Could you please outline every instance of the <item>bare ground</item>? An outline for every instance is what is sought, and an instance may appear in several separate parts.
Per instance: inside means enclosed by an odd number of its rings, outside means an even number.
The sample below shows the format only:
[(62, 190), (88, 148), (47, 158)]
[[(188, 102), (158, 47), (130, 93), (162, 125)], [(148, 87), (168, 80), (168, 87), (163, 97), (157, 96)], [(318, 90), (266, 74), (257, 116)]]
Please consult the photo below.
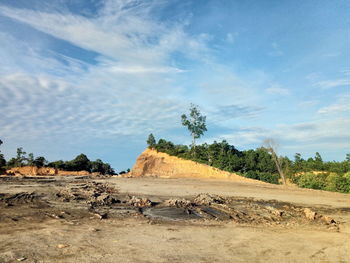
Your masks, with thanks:
[(199, 262), (350, 262), (350, 195), (270, 185), (208, 180), (142, 178), (123, 178), (91, 179), (87, 177), (75, 177), (40, 177), (34, 178), (0, 177), (0, 262)]

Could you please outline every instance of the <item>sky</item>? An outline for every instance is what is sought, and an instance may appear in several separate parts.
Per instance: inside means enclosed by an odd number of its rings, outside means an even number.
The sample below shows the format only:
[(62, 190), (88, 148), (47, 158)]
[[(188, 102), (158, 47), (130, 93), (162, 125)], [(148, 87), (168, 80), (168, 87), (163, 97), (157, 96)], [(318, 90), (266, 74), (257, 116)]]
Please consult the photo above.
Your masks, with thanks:
[(277, 141), (279, 154), (293, 158), (295, 153), (301, 153), (304, 158), (312, 157), (319, 151), (324, 160), (344, 161), (346, 153), (350, 153), (350, 1), (344, 0), (327, 1), (305, 0), (282, 1), (276, 0), (259, 1), (217, 0), (57, 0), (50, 1), (31, 0), (0, 0), (0, 138), (4, 143), (0, 149), (7, 159), (14, 156), (17, 147), (22, 147), (27, 153), (33, 152), (35, 156), (45, 156), (49, 161), (73, 159), (77, 154), (84, 153), (93, 161), (98, 158), (110, 163), (117, 171), (131, 168), (139, 154), (145, 149), (148, 135), (152, 132), (157, 139), (164, 138), (178, 144), (191, 144), (190, 134), (181, 124), (181, 114), (187, 113), (191, 103), (195, 103), (207, 118), (207, 131), (198, 143), (226, 140), (240, 150), (260, 147), (267, 137)]

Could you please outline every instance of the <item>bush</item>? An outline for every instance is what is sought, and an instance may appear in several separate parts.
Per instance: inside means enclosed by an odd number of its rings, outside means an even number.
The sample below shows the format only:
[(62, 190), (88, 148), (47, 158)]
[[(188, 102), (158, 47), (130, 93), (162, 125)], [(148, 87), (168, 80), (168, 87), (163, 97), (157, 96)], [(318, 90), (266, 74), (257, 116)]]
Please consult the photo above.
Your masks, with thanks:
[(270, 183), (275, 184), (279, 184), (279, 175), (275, 174), (268, 173), (266, 172), (253, 171), (249, 171), (244, 174), (243, 175), (248, 178), (259, 180)]
[(297, 177), (294, 181), (297, 185), (301, 187), (308, 188), (323, 190), (340, 192), (345, 193), (350, 193), (350, 173), (345, 174), (343, 175), (335, 173), (321, 173), (317, 174), (313, 173), (305, 173)]
[(305, 173), (300, 175), (296, 178), (296, 182), (298, 186), (305, 188), (318, 189), (320, 190), (325, 189), (326, 185), (326, 179), (328, 175), (329, 174), (323, 173), (318, 174), (310, 173)]

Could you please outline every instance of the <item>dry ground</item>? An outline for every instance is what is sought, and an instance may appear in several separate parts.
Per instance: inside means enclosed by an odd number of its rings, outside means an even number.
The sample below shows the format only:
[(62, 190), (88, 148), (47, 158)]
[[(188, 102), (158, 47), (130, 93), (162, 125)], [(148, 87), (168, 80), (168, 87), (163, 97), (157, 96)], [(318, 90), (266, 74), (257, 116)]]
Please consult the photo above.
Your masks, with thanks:
[[(350, 262), (350, 195), (270, 185), (208, 180), (142, 178), (120, 178), (94, 179), (65, 176), (67, 177), (17, 178), (0, 178), (0, 262), (198, 262)], [(207, 193), (219, 200), (201, 204), (195, 197), (201, 193)], [(314, 220), (307, 220), (302, 212), (305, 207), (317, 212), (319, 217)], [(173, 209), (168, 218), (151, 217), (152, 212), (164, 211), (160, 209)], [(165, 205), (168, 199), (183, 201), (185, 205), (170, 208)], [(320, 215), (331, 216), (337, 224), (325, 224)]]

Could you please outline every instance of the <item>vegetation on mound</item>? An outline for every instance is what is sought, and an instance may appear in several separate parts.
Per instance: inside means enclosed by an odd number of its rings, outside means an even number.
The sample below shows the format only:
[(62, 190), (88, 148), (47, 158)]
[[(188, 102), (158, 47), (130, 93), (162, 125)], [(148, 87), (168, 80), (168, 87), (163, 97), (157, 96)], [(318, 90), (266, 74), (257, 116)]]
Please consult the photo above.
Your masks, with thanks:
[[(245, 150), (241, 151), (230, 145), (224, 140), (221, 142), (216, 142), (209, 144), (205, 143), (194, 147), (189, 147), (185, 145), (178, 145), (160, 138), (156, 144), (153, 134), (149, 136), (153, 137), (152, 144), (148, 144), (150, 148), (178, 157), (209, 165), (228, 172), (237, 173), (243, 176), (275, 184), (279, 183), (279, 175), (271, 154), (266, 148), (262, 147), (255, 149)], [(301, 187), (308, 188), (349, 193), (350, 191), (350, 160), (348, 157), (345, 161), (339, 162), (324, 162), (318, 152), (315, 157), (305, 160), (301, 158), (300, 154), (296, 154), (294, 160), (291, 160), (287, 157), (280, 157), (281, 163), (286, 176), (290, 181)]]
[[(31, 166), (42, 167), (49, 167), (67, 171), (81, 171), (96, 172), (104, 175), (106, 174), (110, 175), (115, 174), (114, 169), (108, 163), (104, 163), (102, 160), (98, 159), (94, 161), (90, 161), (85, 154), (81, 154), (77, 156), (72, 160), (66, 161), (61, 160), (52, 162), (48, 162), (45, 157), (41, 156), (35, 158), (33, 153), (27, 154), (21, 147), (17, 149), (17, 153), (16, 157), (12, 158), (7, 162), (2, 154), (0, 154), (0, 173), (8, 169), (15, 167)], [(3, 143), (0, 139), (0, 145)]]
[(277, 184), (281, 181), (285, 184), (287, 179), (301, 187), (342, 192), (346, 193), (350, 192), (350, 154), (348, 154), (346, 160), (342, 162), (324, 162), (320, 154), (317, 151), (315, 157), (304, 160), (299, 153), (296, 153), (294, 160), (290, 160), (288, 157), (278, 156), (276, 152), (276, 147), (274, 141), (270, 139), (265, 141), (266, 146), (255, 149), (241, 151), (230, 145), (225, 140), (208, 144), (196, 145), (195, 140), (201, 136), (207, 131), (206, 124), (206, 117), (201, 114), (197, 106), (191, 104), (189, 118), (184, 113), (181, 117), (182, 125), (188, 129), (192, 138), (192, 143), (190, 147), (183, 145), (177, 145), (168, 140), (160, 139), (157, 143), (153, 134), (150, 134), (147, 140), (148, 147), (167, 154), (209, 165), (228, 172), (237, 173), (246, 177), (263, 181), (270, 183)]

